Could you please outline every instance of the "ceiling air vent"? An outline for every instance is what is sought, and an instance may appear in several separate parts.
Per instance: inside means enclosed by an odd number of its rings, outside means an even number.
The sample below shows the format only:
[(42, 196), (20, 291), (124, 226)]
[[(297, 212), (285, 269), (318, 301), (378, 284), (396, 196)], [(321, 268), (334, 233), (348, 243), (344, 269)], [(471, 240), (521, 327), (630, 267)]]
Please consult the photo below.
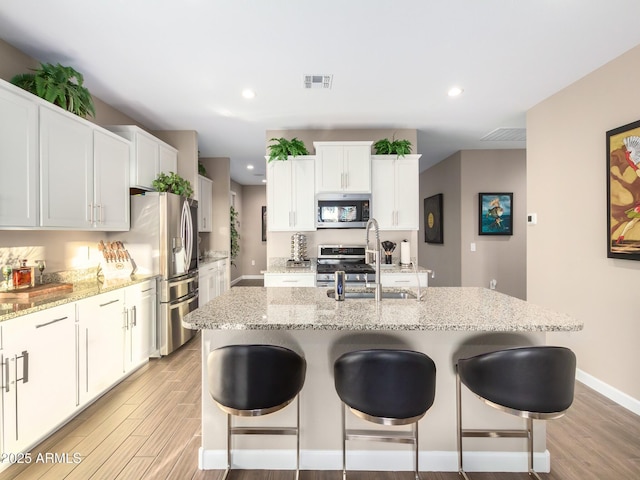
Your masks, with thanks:
[(497, 128), (481, 138), (480, 141), (526, 141), (526, 128)]
[(316, 88), (325, 89), (330, 89), (332, 84), (332, 75), (326, 75), (317, 74), (313, 75), (303, 75), (303, 87), (306, 89), (318, 89)]

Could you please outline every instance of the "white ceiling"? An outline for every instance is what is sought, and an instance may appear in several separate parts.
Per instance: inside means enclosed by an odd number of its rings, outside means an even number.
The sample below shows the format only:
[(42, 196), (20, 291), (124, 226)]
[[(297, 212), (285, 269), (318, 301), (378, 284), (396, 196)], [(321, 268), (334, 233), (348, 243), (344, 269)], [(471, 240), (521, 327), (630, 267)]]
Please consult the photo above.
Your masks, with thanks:
[[(422, 154), (421, 171), (461, 149), (524, 148), (525, 142), (486, 142), (479, 139), (499, 127), (525, 127), (526, 110), (640, 43), (640, 0), (345, 0), (97, 0), (1, 0), (0, 5), (0, 37), (40, 61), (68, 64), (83, 73), (90, 92), (152, 129), (197, 130), (201, 157), (230, 156), (232, 179), (244, 185), (259, 184), (264, 172), (265, 130), (312, 128), (414, 128), (418, 130), (417, 152)], [(332, 90), (302, 89), (303, 74), (333, 74)], [(455, 84), (465, 89), (461, 97), (449, 98), (445, 92)], [(240, 96), (243, 88), (253, 88), (258, 96), (249, 101)], [(252, 173), (245, 168), (250, 163), (256, 167)], [(639, 74), (637, 65), (629, 73)]]

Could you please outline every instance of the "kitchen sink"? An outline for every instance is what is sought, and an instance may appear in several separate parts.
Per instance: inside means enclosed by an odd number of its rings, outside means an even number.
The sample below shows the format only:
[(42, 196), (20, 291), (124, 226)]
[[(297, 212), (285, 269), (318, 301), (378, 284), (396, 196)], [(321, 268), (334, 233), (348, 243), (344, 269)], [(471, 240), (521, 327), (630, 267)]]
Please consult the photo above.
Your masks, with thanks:
[[(416, 299), (416, 295), (414, 293), (405, 291), (401, 292), (384, 292), (383, 290), (381, 299)], [(345, 299), (374, 299), (376, 294), (372, 291), (346, 291), (345, 294)], [(335, 290), (331, 289), (326, 291), (329, 298), (335, 298)]]

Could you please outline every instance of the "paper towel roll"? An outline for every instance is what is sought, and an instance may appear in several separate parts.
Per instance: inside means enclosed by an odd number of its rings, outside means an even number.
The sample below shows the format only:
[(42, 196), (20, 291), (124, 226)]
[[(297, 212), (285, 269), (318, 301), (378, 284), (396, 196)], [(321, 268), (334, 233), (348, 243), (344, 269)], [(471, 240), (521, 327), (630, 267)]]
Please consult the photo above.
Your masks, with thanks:
[(400, 245), (400, 264), (403, 265), (409, 265), (410, 263), (410, 243), (406, 241), (402, 241)]

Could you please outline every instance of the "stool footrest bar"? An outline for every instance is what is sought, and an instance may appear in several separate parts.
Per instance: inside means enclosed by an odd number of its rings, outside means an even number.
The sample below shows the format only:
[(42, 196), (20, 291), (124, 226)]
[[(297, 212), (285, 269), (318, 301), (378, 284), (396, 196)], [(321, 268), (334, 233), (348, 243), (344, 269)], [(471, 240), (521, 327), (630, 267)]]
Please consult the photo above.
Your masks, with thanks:
[(529, 435), (528, 430), (517, 429), (515, 430), (493, 430), (471, 429), (462, 429), (462, 437), (473, 437), (477, 438), (480, 437), (487, 438), (485, 437), (496, 438), (527, 438)]

